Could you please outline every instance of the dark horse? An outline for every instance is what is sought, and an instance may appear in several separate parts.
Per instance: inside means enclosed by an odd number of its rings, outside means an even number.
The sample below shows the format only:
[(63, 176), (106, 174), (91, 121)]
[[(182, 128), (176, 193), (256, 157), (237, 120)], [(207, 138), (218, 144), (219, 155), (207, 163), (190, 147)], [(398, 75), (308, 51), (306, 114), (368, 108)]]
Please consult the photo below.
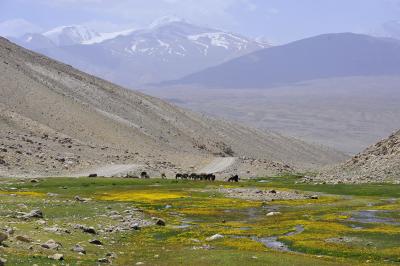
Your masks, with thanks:
[(210, 181), (214, 181), (216, 180), (216, 176), (213, 174), (199, 174), (193, 173), (189, 175), (187, 174), (182, 174), (178, 173), (177, 175), (176, 173), (176, 179), (183, 179), (198, 180), (205, 181), (203, 180)]
[(235, 175), (231, 176), (228, 180), (228, 182), (239, 182), (239, 176), (238, 175)]
[(147, 172), (142, 172), (140, 176), (142, 179), (149, 179), (150, 177)]

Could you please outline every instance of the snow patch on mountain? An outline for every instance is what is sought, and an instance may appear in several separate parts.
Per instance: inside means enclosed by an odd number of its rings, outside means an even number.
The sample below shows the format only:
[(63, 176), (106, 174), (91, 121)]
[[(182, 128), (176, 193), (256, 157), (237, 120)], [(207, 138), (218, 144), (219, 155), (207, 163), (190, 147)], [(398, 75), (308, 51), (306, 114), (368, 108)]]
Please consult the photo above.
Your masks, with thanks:
[(175, 16), (165, 16), (156, 20), (152, 23), (150, 24), (149, 29), (154, 29), (164, 25), (169, 24), (176, 22), (187, 22), (183, 19)]
[(42, 34), (48, 38), (58, 46), (62, 46), (78, 44), (82, 44), (91, 40), (101, 37), (100, 33), (97, 32), (85, 26), (79, 25), (73, 25), (69, 26), (64, 26), (58, 27)]
[(136, 29), (129, 29), (124, 31), (105, 33), (99, 33), (99, 36), (93, 38), (82, 42), (82, 44), (87, 45), (101, 43), (108, 40), (114, 39), (120, 36), (126, 36), (133, 33)]

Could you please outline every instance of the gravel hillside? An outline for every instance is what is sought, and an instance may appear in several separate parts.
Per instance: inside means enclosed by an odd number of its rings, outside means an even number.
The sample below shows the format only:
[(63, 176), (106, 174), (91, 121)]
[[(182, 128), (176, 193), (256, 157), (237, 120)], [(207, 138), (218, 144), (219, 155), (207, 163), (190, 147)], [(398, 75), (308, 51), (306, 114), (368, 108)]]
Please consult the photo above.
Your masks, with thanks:
[(400, 130), (387, 138), (368, 148), (345, 163), (339, 166), (329, 170), (318, 178), (331, 183), (343, 183), (341, 182), (349, 183), (388, 182), (400, 182)]
[(0, 175), (57, 175), (68, 174), (112, 164), (137, 165), (140, 170), (145, 169), (154, 174), (165, 172), (169, 174), (178, 171), (195, 171), (204, 167), (218, 157), (239, 157), (233, 168), (240, 173), (249, 175), (284, 171), (303, 168), (312, 168), (339, 162), (346, 157), (342, 154), (273, 133), (266, 133), (231, 123), (206, 117), (178, 108), (158, 99), (136, 92), (130, 91), (27, 50), (13, 44), (5, 39), (0, 38)]

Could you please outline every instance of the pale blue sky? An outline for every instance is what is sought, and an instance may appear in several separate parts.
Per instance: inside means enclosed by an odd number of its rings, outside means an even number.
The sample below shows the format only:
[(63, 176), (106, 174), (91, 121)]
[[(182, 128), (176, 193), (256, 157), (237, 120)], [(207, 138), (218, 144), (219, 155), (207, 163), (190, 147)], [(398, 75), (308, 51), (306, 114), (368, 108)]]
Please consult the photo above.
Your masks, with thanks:
[(191, 22), (236, 32), (252, 37), (263, 36), (274, 43), (283, 43), (323, 33), (336, 32), (381, 33), (381, 25), (389, 21), (400, 20), (400, 0), (39, 0), (38, 0), (0, 0), (0, 35), (16, 35), (31, 31), (43, 31), (60, 25), (79, 24), (84, 24), (92, 27), (99, 31), (111, 31), (146, 26), (155, 19), (167, 15), (173, 15), (181, 17)]

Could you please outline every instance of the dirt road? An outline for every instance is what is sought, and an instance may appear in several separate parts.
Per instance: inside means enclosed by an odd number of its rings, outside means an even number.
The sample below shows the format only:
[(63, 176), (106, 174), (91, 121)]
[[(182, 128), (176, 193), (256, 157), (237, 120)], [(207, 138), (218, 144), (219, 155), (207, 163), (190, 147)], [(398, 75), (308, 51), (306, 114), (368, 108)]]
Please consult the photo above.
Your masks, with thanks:
[(198, 172), (202, 173), (216, 173), (221, 172), (225, 170), (234, 164), (237, 158), (233, 157), (223, 157), (219, 158), (216, 158), (208, 165), (203, 168)]
[(137, 170), (140, 166), (141, 165), (134, 164), (130, 164), (128, 165), (110, 165), (92, 169), (92, 170), (81, 173), (75, 175), (73, 175), (77, 177), (82, 176), (88, 176), (91, 174), (97, 174), (98, 176), (107, 177), (120, 176), (125, 175), (133, 171)]

